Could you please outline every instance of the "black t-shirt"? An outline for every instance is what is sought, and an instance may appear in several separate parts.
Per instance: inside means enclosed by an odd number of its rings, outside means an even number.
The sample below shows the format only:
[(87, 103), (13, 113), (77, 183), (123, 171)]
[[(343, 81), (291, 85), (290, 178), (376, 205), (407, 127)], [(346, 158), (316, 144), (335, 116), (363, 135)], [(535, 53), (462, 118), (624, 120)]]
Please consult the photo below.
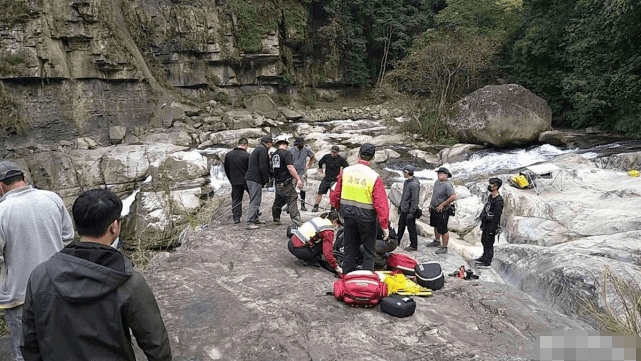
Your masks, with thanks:
[(325, 154), (319, 162), (319, 168), (323, 168), (322, 167), (324, 163), (326, 165), (325, 174), (325, 180), (332, 181), (337, 180), (338, 175), (340, 172), (340, 167), (346, 168), (345, 167), (349, 166), (345, 158), (339, 155), (336, 157), (332, 157), (331, 154)]
[(291, 178), (292, 177), (287, 167), (289, 165), (293, 165), (293, 158), (291, 154), (288, 150), (284, 149), (279, 149), (274, 152), (271, 158), (274, 178), (275, 183), (281, 183)]

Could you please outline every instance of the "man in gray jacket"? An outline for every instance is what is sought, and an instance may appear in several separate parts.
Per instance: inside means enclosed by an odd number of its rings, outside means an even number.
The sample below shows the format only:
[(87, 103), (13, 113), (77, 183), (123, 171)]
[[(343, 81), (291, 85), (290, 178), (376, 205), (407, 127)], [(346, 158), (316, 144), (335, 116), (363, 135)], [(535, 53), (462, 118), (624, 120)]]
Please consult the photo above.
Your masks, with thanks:
[(28, 278), (33, 269), (63, 248), (65, 243), (70, 242), (74, 236), (71, 218), (61, 198), (53, 192), (36, 189), (26, 183), (25, 174), (19, 165), (10, 161), (2, 161), (0, 165), (0, 232), (0, 284), (5, 286), (0, 288), (0, 308), (4, 309), (4, 316), (11, 334), (11, 346), (16, 360), (23, 360), (19, 348), (22, 335), (22, 317)]
[(115, 249), (120, 231), (121, 200), (109, 190), (95, 189), (84, 193), (76, 199), (72, 211), (80, 242), (73, 242), (36, 268), (31, 274), (27, 288), (23, 319), (23, 338), (21, 348), (25, 360), (79, 361), (84, 360), (136, 360), (131, 343), (131, 332), (149, 360), (172, 360), (168, 336), (154, 295), (142, 276), (134, 270), (131, 262)]
[(418, 207), (418, 202), (420, 187), (420, 183), (414, 176), (414, 167), (408, 165), (403, 168), (403, 174), (406, 179), (404, 183), (403, 191), (399, 211), (398, 236), (398, 243), (400, 244), (406, 227), (407, 225), (410, 241), (409, 246), (405, 247), (405, 251), (417, 251), (417, 245), (416, 214)]

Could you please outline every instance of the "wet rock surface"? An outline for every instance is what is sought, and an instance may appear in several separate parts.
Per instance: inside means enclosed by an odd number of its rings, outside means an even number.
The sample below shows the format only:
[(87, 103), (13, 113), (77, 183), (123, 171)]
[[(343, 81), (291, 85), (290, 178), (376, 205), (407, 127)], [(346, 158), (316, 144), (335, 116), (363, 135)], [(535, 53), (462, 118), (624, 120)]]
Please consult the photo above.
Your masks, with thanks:
[[(157, 255), (145, 275), (157, 298), (168, 330), (175, 360), (197, 360), (268, 359), (291, 360), (311, 359), (338, 360), (356, 359), (361, 360), (425, 359), (448, 360), (474, 359), (483, 360), (528, 360), (538, 334), (549, 330), (586, 329), (590, 327), (539, 304), (529, 296), (495, 280), (492, 270), (483, 270), (479, 280), (469, 281), (447, 277), (445, 286), (427, 298), (416, 297), (417, 309), (413, 316), (401, 320), (382, 313), (379, 306), (369, 309), (352, 308), (327, 295), (335, 279), (331, 273), (316, 267), (304, 266), (286, 249), (286, 225), (272, 226), (268, 215), (274, 195), (264, 191), (262, 207), (263, 219), (268, 222), (255, 231), (245, 231), (243, 224), (233, 225), (229, 204), (212, 215), (213, 221), (206, 229), (192, 232), (176, 252)], [(414, 256), (420, 261), (439, 258), (446, 274), (463, 261), (455, 251), (443, 256), (433, 255), (433, 249), (420, 247)], [(315, 214), (303, 212), (303, 219), (310, 219)]]

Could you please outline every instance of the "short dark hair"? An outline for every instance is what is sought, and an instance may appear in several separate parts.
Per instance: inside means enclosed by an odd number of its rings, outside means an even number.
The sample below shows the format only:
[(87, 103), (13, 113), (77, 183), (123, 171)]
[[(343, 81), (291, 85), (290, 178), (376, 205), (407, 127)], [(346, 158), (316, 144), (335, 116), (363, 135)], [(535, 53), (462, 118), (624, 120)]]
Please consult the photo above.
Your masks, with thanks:
[(114, 220), (119, 219), (123, 208), (122, 201), (113, 193), (106, 189), (92, 189), (81, 194), (75, 201), (72, 208), (73, 216), (77, 232), (80, 236), (101, 237), (106, 233), (110, 225)]
[(247, 138), (243, 138), (245, 137), (238, 139), (238, 145), (240, 145), (240, 146), (248, 144), (248, 142)]
[(371, 161), (373, 158), (373, 156), (366, 155), (360, 154), (359, 155), (359, 156), (362, 160), (367, 161)]
[(16, 182), (21, 181), (25, 179), (23, 173), (18, 173), (18, 174), (8, 177), (0, 182), (4, 183), (7, 186), (9, 186)]

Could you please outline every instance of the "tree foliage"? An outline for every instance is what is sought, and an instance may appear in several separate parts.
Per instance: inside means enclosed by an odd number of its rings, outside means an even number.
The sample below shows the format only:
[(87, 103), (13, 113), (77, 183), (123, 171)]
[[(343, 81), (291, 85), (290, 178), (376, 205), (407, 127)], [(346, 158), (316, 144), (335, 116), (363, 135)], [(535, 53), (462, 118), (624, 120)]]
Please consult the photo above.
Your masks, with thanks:
[(548, 100), (556, 118), (562, 118), (565, 123), (574, 127), (582, 127), (598, 125), (605, 129), (618, 130), (634, 135), (641, 135), (641, 21), (641, 3), (636, 0), (527, 0), (525, 4), (524, 20), (518, 30), (509, 42), (508, 63), (513, 67), (511, 73), (516, 81)]
[(374, 0), (317, 0), (312, 2), (321, 3), (328, 15), (330, 21), (327, 26), (337, 30), (335, 39), (338, 51), (338, 61), (343, 73), (343, 82), (349, 85), (361, 86), (372, 84), (382, 77), (390, 63), (394, 60), (402, 58), (416, 36), (420, 34), (433, 25), (433, 7), (442, 0), (400, 0), (396, 1)]

